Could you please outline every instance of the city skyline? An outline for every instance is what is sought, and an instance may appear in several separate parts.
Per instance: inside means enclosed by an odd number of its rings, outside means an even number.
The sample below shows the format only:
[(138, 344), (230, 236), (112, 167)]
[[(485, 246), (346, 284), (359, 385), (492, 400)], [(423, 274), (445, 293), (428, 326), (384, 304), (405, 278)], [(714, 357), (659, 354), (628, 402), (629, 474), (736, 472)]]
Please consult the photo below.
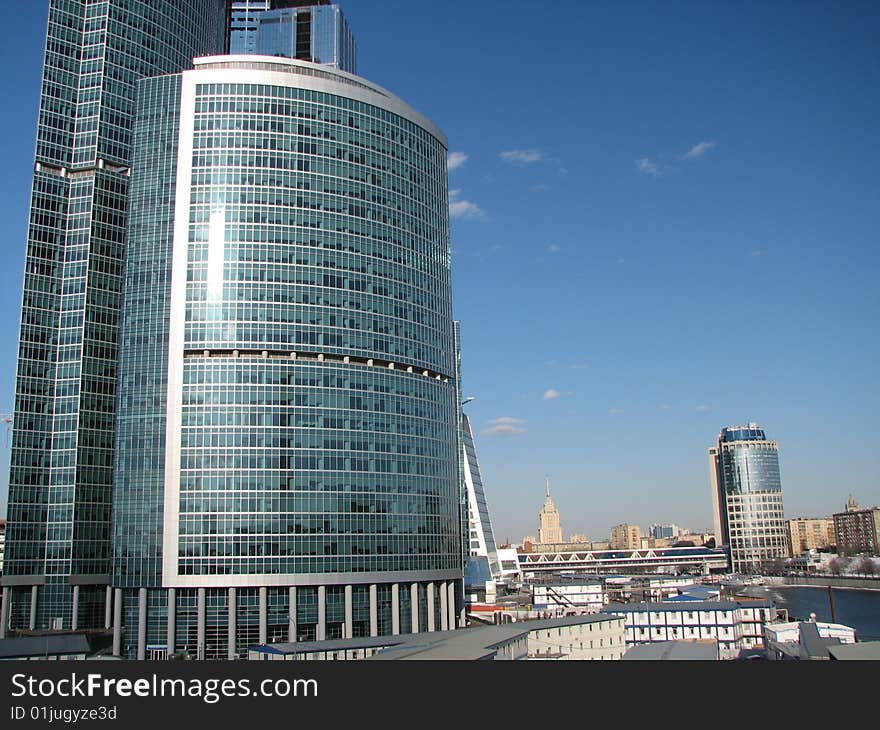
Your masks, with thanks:
[[(712, 524), (704, 452), (722, 426), (756, 420), (780, 443), (787, 517), (832, 514), (851, 491), (863, 505), (880, 503), (879, 458), (869, 439), (879, 394), (872, 378), (879, 345), (871, 335), (876, 317), (877, 152), (871, 142), (879, 113), (870, 41), (880, 25), (877, 8), (857, 3), (844, 9), (789, 3), (768, 8), (720, 6), (705, 18), (692, 3), (671, 8), (639, 3), (619, 10), (560, 3), (547, 12), (553, 23), (531, 24), (526, 2), (438, 8), (422, 3), (388, 3), (380, 12), (362, 0), (351, 0), (342, 7), (362, 46), (358, 70), (439, 123), (450, 139), (454, 315), (462, 320), (463, 394), (477, 399), (468, 407), (498, 541), (532, 533), (546, 473), (567, 531), (598, 537), (618, 523), (674, 522), (697, 530)], [(1, 340), (3, 410), (11, 413), (26, 224), (46, 7), (34, 2), (21, 8), (20, 29), (5, 50), (4, 94), (18, 100), (20, 113), (3, 120), (9, 173), (3, 183), (7, 258), (1, 295), (8, 314)], [(817, 450), (814, 430), (830, 423)]]

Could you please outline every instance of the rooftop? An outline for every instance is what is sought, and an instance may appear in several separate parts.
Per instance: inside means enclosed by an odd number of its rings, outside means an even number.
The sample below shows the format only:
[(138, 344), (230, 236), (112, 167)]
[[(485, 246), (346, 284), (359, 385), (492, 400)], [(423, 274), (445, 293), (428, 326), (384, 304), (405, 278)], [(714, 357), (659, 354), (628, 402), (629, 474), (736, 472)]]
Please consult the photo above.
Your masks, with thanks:
[(714, 661), (718, 659), (718, 645), (716, 640), (709, 641), (680, 641), (658, 642), (633, 646), (622, 656), (623, 660), (693, 660)]
[(770, 600), (759, 599), (754, 601), (711, 601), (707, 600), (650, 602), (631, 603), (627, 604), (613, 603), (607, 605), (602, 612), (614, 612), (673, 611), (711, 611), (715, 610), (728, 611), (740, 608), (772, 608), (776, 605)]
[(60, 655), (83, 654), (89, 654), (91, 650), (87, 637), (83, 634), (48, 634), (41, 636), (33, 636), (10, 638), (0, 640), (0, 660), (9, 659), (18, 659), (37, 658)]
[(301, 654), (374, 648), (381, 650), (371, 658), (388, 660), (395, 659), (470, 660), (491, 659), (499, 647), (535, 631), (581, 624), (605, 622), (616, 618), (605, 614), (592, 614), (542, 620), (522, 621), (509, 624), (473, 627), (465, 629), (374, 637), (365, 637), (307, 642), (284, 642), (251, 647), (250, 651), (272, 654)]
[(828, 647), (828, 652), (831, 660), (880, 660), (880, 641), (873, 641), (871, 642), (862, 642), (854, 644), (846, 644)]

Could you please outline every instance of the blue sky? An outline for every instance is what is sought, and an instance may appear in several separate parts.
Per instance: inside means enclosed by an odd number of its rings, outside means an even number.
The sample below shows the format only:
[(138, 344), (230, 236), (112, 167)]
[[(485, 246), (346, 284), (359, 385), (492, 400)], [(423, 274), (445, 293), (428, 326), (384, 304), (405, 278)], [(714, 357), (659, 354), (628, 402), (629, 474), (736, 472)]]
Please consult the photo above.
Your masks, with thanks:
[[(463, 324), (464, 391), (477, 399), (468, 405), (498, 540), (534, 533), (548, 473), (566, 535), (581, 532), (599, 540), (616, 523), (673, 522), (696, 529), (712, 525), (706, 449), (723, 426), (757, 420), (778, 443), (787, 516), (820, 515), (841, 510), (850, 492), (863, 504), (880, 503), (880, 454), (874, 433), (880, 397), (877, 380), (880, 238), (880, 6), (875, 3), (751, 2), (455, 2), (349, 0), (341, 4), (359, 43), (360, 74), (390, 89), (442, 126), (450, 139), (454, 307)], [(5, 264), (0, 270), (0, 296), (6, 315), (0, 324), (0, 412), (12, 410), (26, 220), (46, 11), (41, 1), (17, 5), (16, 31), (3, 44), (0, 83), (8, 105), (0, 123), (6, 168), (0, 184)], [(0, 464), (0, 492), (4, 492), (9, 470)], [(8, 463), (9, 445), (0, 433), (2, 461)]]

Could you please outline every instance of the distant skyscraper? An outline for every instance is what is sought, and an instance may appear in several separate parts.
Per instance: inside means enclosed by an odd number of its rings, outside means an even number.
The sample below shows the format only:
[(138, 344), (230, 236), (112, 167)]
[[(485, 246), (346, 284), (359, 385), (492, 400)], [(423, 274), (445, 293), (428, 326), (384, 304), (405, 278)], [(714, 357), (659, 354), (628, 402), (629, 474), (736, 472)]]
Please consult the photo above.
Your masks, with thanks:
[(174, 0), (50, 0), (26, 254), (9, 489), (8, 526), (0, 638), (10, 625), (13, 629), (104, 628), (109, 587), (113, 437), (117, 367), (117, 339), (132, 145), (131, 134), (138, 80), (146, 76), (174, 73), (191, 66), (194, 56), (220, 52), (224, 42), (224, 0), (185, 2)]
[(357, 73), (357, 50), (354, 37), (339, 6), (324, 0), (231, 0), (229, 7), (229, 53), (280, 56), (327, 65), (352, 73)]
[(539, 534), (538, 539), (540, 544), (559, 544), (563, 543), (563, 536), (560, 521), (560, 515), (558, 510), (552, 500), (550, 492), (550, 483), (549, 478), (546, 481), (546, 491), (545, 502), (539, 514)]
[(784, 517), (777, 442), (766, 439), (764, 431), (754, 422), (746, 426), (725, 428), (720, 432), (716, 445), (708, 449), (716, 535), (719, 543), (729, 547), (732, 571), (739, 572), (762, 569), (768, 562), (788, 556), (788, 527)]
[(673, 538), (682, 533), (682, 529), (678, 526), (674, 524), (652, 524), (649, 530), (650, 537), (657, 539)]
[(457, 435), (462, 407), (457, 392), (451, 297), (446, 138), (438, 127), (386, 90), (346, 72), (291, 58), (197, 58), (194, 70), (141, 82), (120, 345), (120, 417), (116, 436), (114, 508), (114, 653), (134, 657), (185, 651), (203, 658), (235, 658), (255, 643), (371, 636), (455, 628), (462, 599), (462, 509)]

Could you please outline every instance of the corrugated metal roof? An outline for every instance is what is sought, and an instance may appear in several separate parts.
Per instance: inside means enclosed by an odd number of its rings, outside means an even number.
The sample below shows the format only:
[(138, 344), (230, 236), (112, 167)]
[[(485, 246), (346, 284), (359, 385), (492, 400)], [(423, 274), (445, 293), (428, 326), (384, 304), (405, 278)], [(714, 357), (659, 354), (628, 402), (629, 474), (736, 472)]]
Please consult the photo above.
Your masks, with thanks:
[(630, 648), (623, 656), (623, 660), (689, 660), (714, 661), (718, 659), (718, 648), (717, 641), (678, 641), (660, 642), (638, 645)]
[(0, 659), (9, 659), (78, 654), (90, 654), (90, 647), (86, 636), (82, 634), (48, 634), (43, 636), (34, 636), (10, 638), (0, 640)]

